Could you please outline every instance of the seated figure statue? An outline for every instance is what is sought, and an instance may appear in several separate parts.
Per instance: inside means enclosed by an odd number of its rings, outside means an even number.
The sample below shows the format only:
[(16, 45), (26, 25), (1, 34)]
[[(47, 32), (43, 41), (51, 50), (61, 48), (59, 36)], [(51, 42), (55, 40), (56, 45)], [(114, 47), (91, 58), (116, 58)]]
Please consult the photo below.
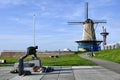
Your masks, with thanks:
[(42, 67), (41, 60), (37, 57), (36, 52), (37, 52), (36, 49), (38, 49), (38, 46), (31, 46), (27, 48), (27, 53), (21, 57), (19, 59), (19, 75), (23, 75), (24, 73), (24, 60), (26, 57), (30, 55), (34, 55), (34, 56), (38, 61), (39, 59), (40, 65), (40, 67)]

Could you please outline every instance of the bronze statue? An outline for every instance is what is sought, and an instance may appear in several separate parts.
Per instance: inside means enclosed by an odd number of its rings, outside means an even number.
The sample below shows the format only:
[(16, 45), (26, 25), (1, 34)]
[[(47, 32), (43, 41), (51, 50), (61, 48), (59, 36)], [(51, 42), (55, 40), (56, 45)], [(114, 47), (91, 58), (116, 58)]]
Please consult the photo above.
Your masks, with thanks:
[(35, 55), (34, 56), (38, 61), (39, 59), (40, 64), (40, 68), (42, 68), (41, 60), (37, 57), (36, 53), (36, 49), (38, 49), (38, 46), (31, 46), (27, 48), (27, 52), (24, 56), (20, 57), (19, 62), (19, 74), (20, 76), (24, 74), (25, 73), (24, 68), (24, 60), (27, 56), (31, 55)]

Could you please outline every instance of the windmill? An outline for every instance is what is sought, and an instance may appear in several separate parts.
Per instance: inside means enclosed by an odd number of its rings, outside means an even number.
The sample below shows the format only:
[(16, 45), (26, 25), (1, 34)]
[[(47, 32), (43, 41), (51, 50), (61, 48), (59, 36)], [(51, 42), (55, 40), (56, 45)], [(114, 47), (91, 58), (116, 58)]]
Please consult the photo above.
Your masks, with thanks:
[(102, 41), (100, 40), (96, 40), (95, 29), (94, 28), (94, 24), (105, 23), (107, 22), (104, 20), (98, 20), (94, 21), (88, 17), (88, 2), (86, 2), (85, 7), (85, 12), (86, 10), (85, 17), (85, 21), (81, 22), (68, 22), (68, 24), (73, 24), (71, 25), (78, 24), (83, 24), (83, 33), (82, 40), (78, 41), (75, 42), (78, 44), (78, 50), (84, 49), (88, 51), (97, 51), (101, 49), (99, 45), (100, 45)]

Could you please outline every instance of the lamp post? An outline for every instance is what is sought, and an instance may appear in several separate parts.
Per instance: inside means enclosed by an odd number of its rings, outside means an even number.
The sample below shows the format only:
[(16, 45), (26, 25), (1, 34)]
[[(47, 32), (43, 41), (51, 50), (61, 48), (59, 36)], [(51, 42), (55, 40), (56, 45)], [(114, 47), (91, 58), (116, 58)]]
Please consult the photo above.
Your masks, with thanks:
[(34, 13), (33, 18), (33, 44), (35, 47), (35, 21), (36, 15)]

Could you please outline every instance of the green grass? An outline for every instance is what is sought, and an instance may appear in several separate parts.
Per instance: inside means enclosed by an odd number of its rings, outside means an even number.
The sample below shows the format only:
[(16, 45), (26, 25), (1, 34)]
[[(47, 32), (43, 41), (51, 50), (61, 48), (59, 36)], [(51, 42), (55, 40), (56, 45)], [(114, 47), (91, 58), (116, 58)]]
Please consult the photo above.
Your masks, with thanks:
[(6, 60), (7, 62), (7, 64), (12, 64), (18, 61), (18, 57), (11, 57), (13, 58), (9, 57), (0, 57), (0, 59)]
[(116, 48), (118, 49), (105, 50), (94, 53), (96, 54), (95, 58), (98, 58), (111, 61), (115, 62), (120, 64), (120, 48)]
[(58, 58), (50, 58), (44, 57), (46, 58), (41, 58), (43, 65), (48, 66), (73, 66), (86, 65), (96, 65), (92, 62), (79, 57), (78, 55), (72, 54), (68, 54), (66, 55), (62, 55)]
[[(41, 59), (43, 66), (74, 66), (87, 65), (85, 66), (90, 65), (96, 65), (96, 64), (92, 62), (79, 57), (78, 55), (72, 54), (68, 54), (64, 55), (60, 55), (59, 58), (53, 58), (45, 57), (41, 57)], [(13, 63), (18, 62), (18, 58), (17, 57), (15, 58), (6, 57), (8, 58), (1, 58), (0, 56), (0, 59), (5, 59), (7, 62), (7, 64), (0, 64), (0, 66), (6, 66), (8, 64), (15, 64)], [(26, 60), (30, 60), (32, 59), (28, 57)]]

